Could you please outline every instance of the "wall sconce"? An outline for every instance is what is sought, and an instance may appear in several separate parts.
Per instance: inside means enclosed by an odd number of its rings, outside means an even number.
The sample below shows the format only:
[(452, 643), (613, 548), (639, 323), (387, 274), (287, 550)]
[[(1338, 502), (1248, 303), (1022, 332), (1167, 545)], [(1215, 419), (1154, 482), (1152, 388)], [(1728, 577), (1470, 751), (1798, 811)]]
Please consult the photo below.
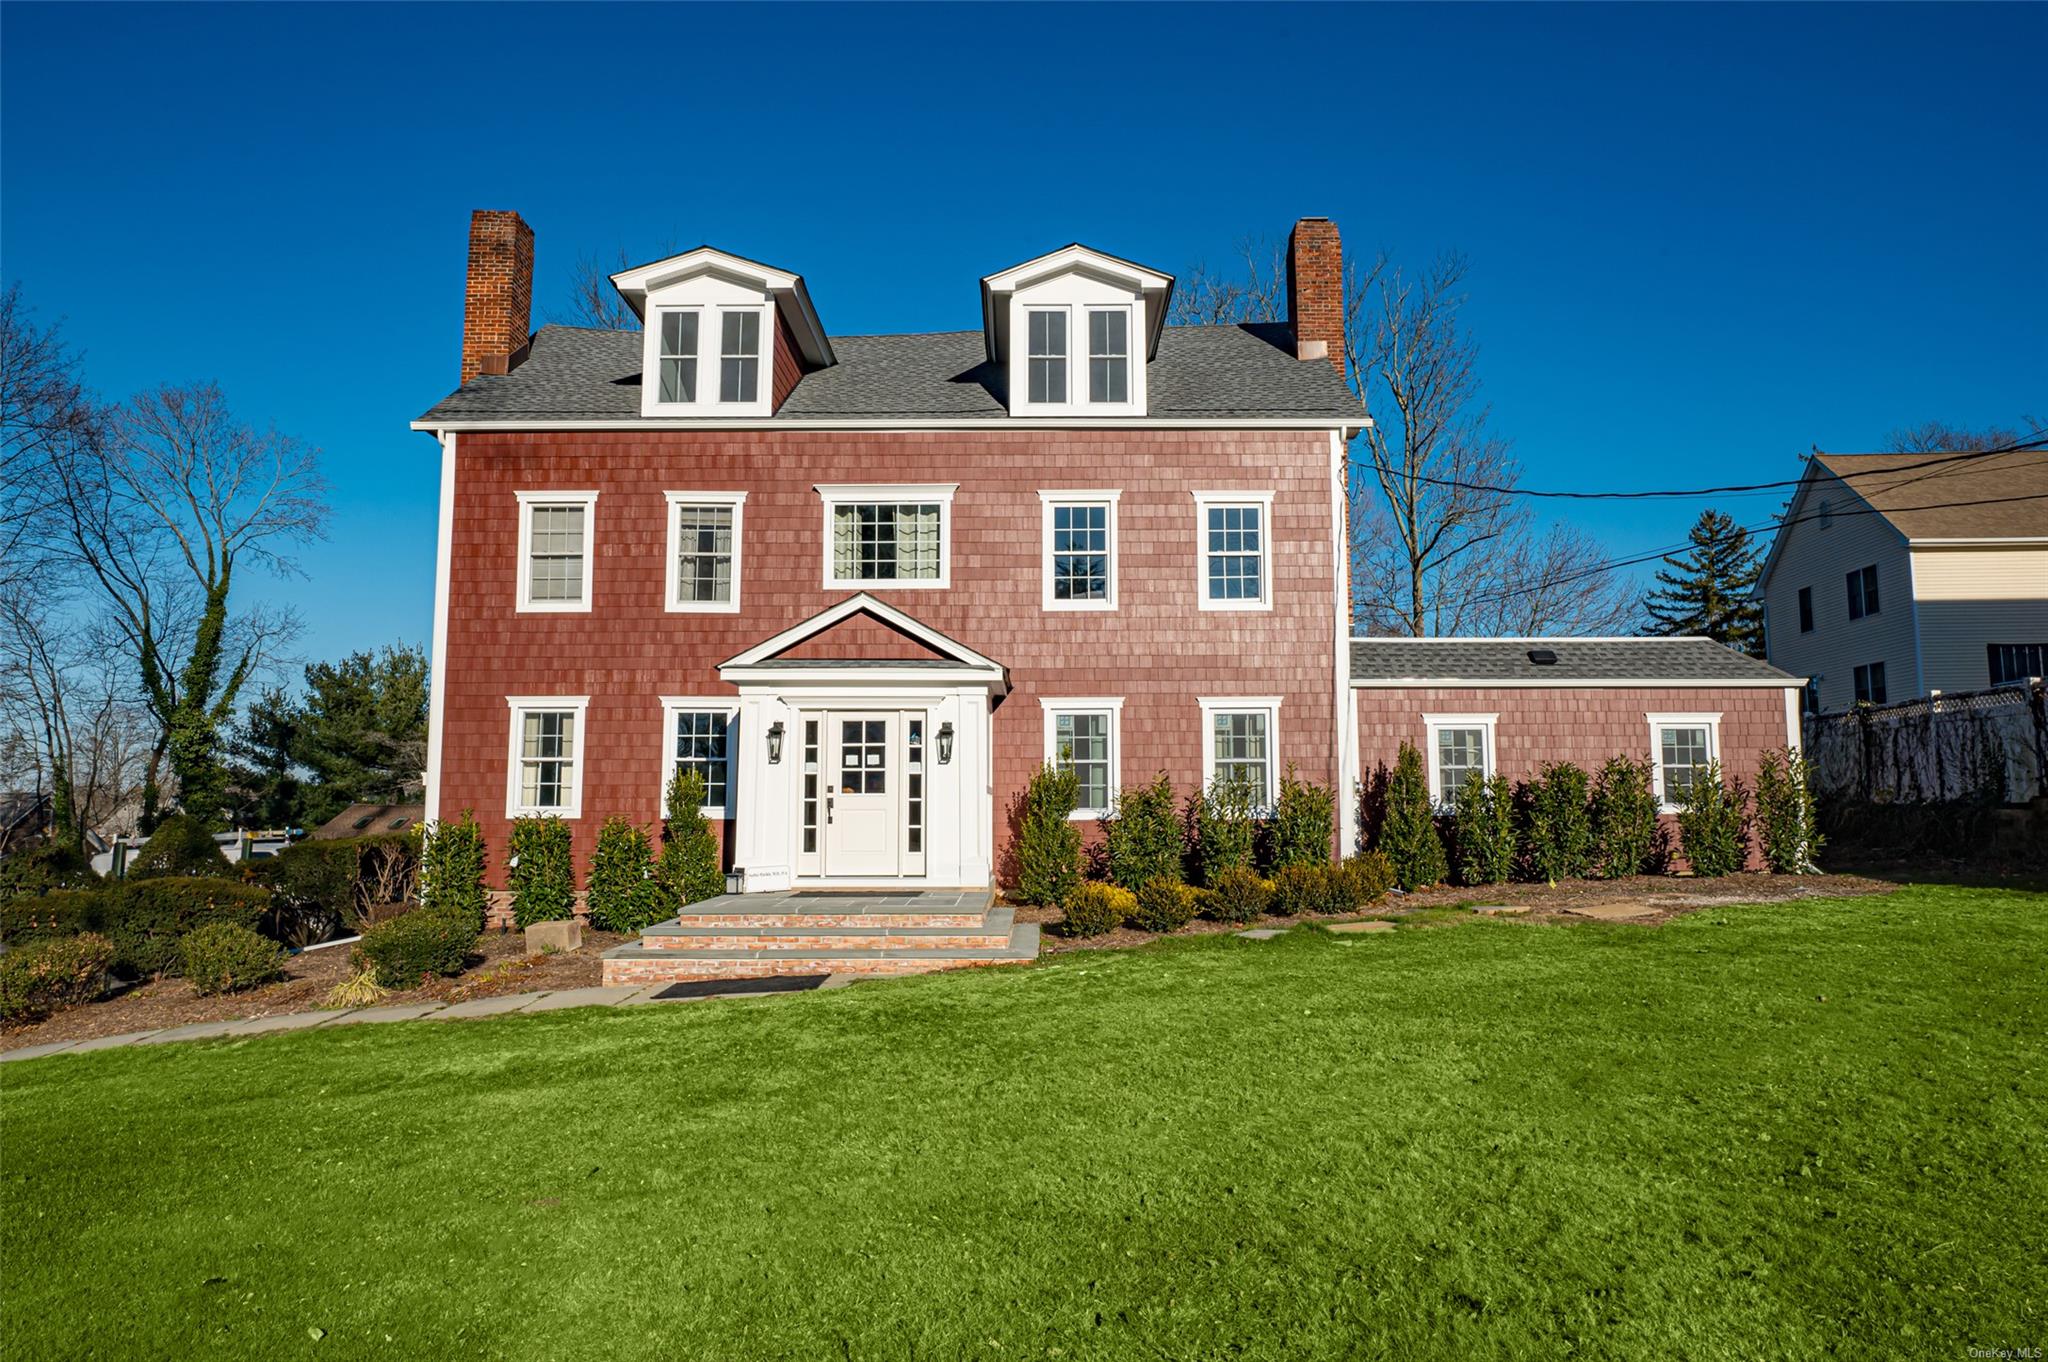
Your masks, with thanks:
[(770, 727), (767, 733), (768, 755), (771, 764), (779, 764), (782, 758), (783, 742), (785, 729), (782, 721), (776, 721)]
[(938, 759), (941, 764), (950, 764), (953, 749), (954, 727), (949, 720), (941, 725), (937, 734), (937, 743)]

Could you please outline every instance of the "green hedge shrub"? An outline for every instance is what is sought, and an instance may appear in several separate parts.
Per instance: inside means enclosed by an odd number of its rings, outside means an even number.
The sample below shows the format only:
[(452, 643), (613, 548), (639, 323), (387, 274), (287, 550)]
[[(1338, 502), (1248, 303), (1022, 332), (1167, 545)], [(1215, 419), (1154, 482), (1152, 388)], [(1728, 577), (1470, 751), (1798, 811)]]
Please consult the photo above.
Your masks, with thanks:
[(1455, 839), (1461, 883), (1470, 886), (1504, 883), (1513, 876), (1517, 842), (1512, 784), (1503, 775), (1486, 778), (1475, 773), (1461, 784), (1455, 804)]
[(359, 970), (371, 971), (377, 984), (387, 989), (410, 989), (429, 976), (452, 977), (460, 973), (479, 936), (455, 913), (423, 910), (407, 913), (370, 927), (352, 951), (352, 961)]
[(19, 897), (0, 904), (0, 939), (12, 947), (38, 940), (68, 937), (84, 932), (102, 929), (104, 925), (103, 902), (105, 890), (75, 889)]
[(1801, 752), (1790, 748), (1762, 753), (1755, 792), (1755, 825), (1761, 853), (1767, 866), (1775, 873), (1805, 873), (1812, 869), (1823, 840), (1818, 830), (1816, 806), (1810, 790), (1808, 763)]
[(1334, 799), (1329, 789), (1297, 778), (1291, 763), (1280, 781), (1278, 800), (1271, 822), (1272, 865), (1275, 869), (1291, 865), (1322, 865), (1330, 862), (1334, 826)]
[(1325, 863), (1320, 865), (1301, 865), (1285, 866), (1276, 871), (1272, 881), (1271, 912), (1282, 917), (1341, 912), (1349, 907), (1342, 878), (1336, 867)]
[(1133, 892), (1157, 877), (1180, 879), (1183, 875), (1183, 832), (1170, 779), (1162, 772), (1150, 784), (1120, 790), (1115, 817), (1105, 821), (1106, 854), (1110, 881)]
[(1232, 867), (1221, 872), (1209, 889), (1209, 895), (1203, 906), (1204, 914), (1213, 920), (1231, 923), (1242, 923), (1256, 919), (1267, 911), (1272, 897), (1272, 885), (1248, 867)]
[(104, 936), (88, 933), (64, 939), (42, 941), (0, 956), (0, 1023), (15, 1025), (33, 1023), (68, 1007), (92, 1001), (104, 990), (106, 974), (115, 956), (115, 945)]
[(1698, 773), (1684, 794), (1677, 817), (1683, 854), (1696, 876), (1709, 877), (1735, 873), (1745, 867), (1749, 848), (1747, 794), (1740, 781), (1725, 787), (1719, 762), (1711, 762)]
[(522, 928), (541, 922), (569, 919), (574, 914), (575, 888), (571, 830), (565, 820), (552, 816), (515, 818), (508, 841), (508, 878), (515, 924)]
[(421, 909), (448, 913), (482, 931), (486, 919), (487, 897), (483, 882), (486, 844), (470, 810), (452, 822), (445, 819), (419, 827), (418, 892)]
[(1652, 789), (1651, 764), (1619, 755), (1608, 760), (1600, 771), (1592, 797), (1593, 860), (1603, 877), (1613, 879), (1648, 873), (1657, 868), (1660, 835), (1658, 802)]
[(1076, 884), (1069, 892), (1063, 904), (1063, 917), (1059, 927), (1060, 934), (1071, 937), (1084, 937), (1104, 934), (1119, 927), (1137, 911), (1137, 898), (1129, 891), (1111, 884), (1085, 881)]
[(1422, 756), (1412, 744), (1403, 741), (1387, 785), (1377, 847), (1388, 859), (1400, 888), (1411, 890), (1441, 883), (1447, 878), (1446, 854), (1435, 823)]
[(701, 809), (707, 793), (702, 774), (694, 769), (679, 768), (670, 780), (665, 799), (666, 819), (661, 849), (656, 863), (656, 880), (661, 889), (663, 917), (680, 912), (683, 907), (724, 894), (725, 884), (717, 839)]
[(589, 924), (598, 929), (618, 933), (635, 933), (667, 917), (661, 888), (655, 881), (652, 842), (645, 830), (614, 814), (601, 826), (591, 864), (588, 891)]
[(119, 883), (101, 892), (100, 918), (116, 949), (115, 968), (138, 977), (156, 977), (175, 973), (182, 964), (178, 944), (193, 930), (211, 923), (230, 923), (253, 931), (270, 904), (269, 890), (235, 880), (189, 877), (165, 877)]
[(1589, 780), (1585, 771), (1569, 761), (1547, 764), (1530, 790), (1528, 837), (1531, 863), (1537, 876), (1553, 884), (1586, 876), (1592, 865), (1592, 833)]
[(301, 945), (324, 939), (335, 929), (362, 930), (372, 906), (413, 901), (420, 889), (420, 844), (412, 835), (387, 833), (355, 838), (304, 840), (252, 865), (252, 878), (270, 887), (275, 897), (273, 908), (281, 939), (302, 938)]
[(1179, 880), (1161, 875), (1150, 881), (1137, 892), (1135, 909), (1131, 921), (1144, 930), (1163, 933), (1176, 931), (1185, 926), (1193, 919), (1198, 905), (1197, 895), (1193, 889)]
[(1203, 884), (1211, 884), (1227, 869), (1253, 867), (1259, 829), (1256, 811), (1258, 792), (1243, 783), (1217, 779), (1206, 792), (1193, 801), (1193, 820)]
[(204, 826), (189, 815), (179, 814), (164, 819), (126, 867), (126, 879), (133, 880), (170, 876), (222, 878), (234, 874), (233, 868)]
[(193, 930), (179, 944), (184, 973), (199, 995), (226, 993), (267, 983), (282, 976), (285, 952), (278, 944), (246, 928), (227, 922), (214, 922)]
[(1370, 851), (1346, 859), (1337, 869), (1339, 888), (1348, 909), (1370, 907), (1383, 901), (1395, 882), (1394, 872), (1386, 857), (1378, 851)]
[(17, 852), (0, 861), (0, 909), (18, 899), (38, 897), (55, 892), (96, 888), (102, 883), (101, 877), (92, 870), (86, 856), (77, 848), (60, 845), (44, 845)]
[(1080, 877), (1081, 833), (1070, 817), (1078, 800), (1079, 778), (1073, 767), (1062, 770), (1048, 763), (1035, 771), (1022, 795), (1016, 851), (1018, 895), (1023, 903), (1048, 906), (1062, 904)]

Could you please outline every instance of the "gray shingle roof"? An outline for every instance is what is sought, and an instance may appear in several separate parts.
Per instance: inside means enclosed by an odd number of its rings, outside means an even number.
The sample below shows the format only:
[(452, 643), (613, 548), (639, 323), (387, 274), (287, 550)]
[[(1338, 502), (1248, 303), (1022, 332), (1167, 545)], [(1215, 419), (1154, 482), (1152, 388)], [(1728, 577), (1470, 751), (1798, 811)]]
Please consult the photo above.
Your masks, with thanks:
[[(1753, 684), (1794, 683), (1797, 679), (1761, 661), (1702, 637), (1602, 639), (1563, 638), (1506, 640), (1357, 638), (1351, 642), (1351, 674), (1354, 684), (1432, 680), (1476, 682), (1548, 682), (1564, 684), (1593, 680), (1652, 683), (1660, 681), (1723, 681)], [(1556, 663), (1542, 666), (1529, 659), (1530, 651), (1545, 649), (1555, 653)]]
[[(1283, 326), (1168, 326), (1147, 372), (1149, 415), (1155, 418), (1253, 418), (1362, 419), (1363, 407), (1327, 362), (1295, 360)], [(899, 419), (997, 420), (1007, 417), (980, 331), (832, 338), (840, 363), (804, 376), (772, 420)], [(638, 331), (607, 331), (549, 325), (534, 335), (529, 357), (509, 375), (475, 377), (422, 416), (424, 422), (637, 419), (641, 401), (641, 337)]]

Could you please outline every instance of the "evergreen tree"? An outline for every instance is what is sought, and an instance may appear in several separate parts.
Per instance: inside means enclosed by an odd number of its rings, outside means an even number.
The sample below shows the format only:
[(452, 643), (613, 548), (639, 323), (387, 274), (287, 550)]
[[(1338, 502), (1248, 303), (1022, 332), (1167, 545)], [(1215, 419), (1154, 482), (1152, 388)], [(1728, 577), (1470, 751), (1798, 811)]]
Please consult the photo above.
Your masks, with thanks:
[(403, 645), (306, 666), (304, 694), (296, 697), (279, 688), (266, 691), (252, 702), (233, 736), (235, 808), (244, 821), (266, 825), (296, 823), (313, 827), (355, 802), (399, 803), (418, 796), (422, 786), (428, 704), (427, 658), (423, 649)]
[(1690, 531), (1691, 550), (1682, 555), (1666, 556), (1656, 578), (1659, 587), (1648, 595), (1644, 605), (1655, 632), (1667, 635), (1702, 635), (1755, 656), (1764, 655), (1762, 607), (1751, 593), (1761, 573), (1763, 552), (1747, 531), (1726, 515), (1708, 508)]
[(1446, 853), (1436, 827), (1422, 755), (1411, 743), (1403, 742), (1388, 786), (1386, 814), (1380, 830), (1377, 849), (1385, 854), (1402, 889), (1411, 890), (1444, 882), (1448, 874)]

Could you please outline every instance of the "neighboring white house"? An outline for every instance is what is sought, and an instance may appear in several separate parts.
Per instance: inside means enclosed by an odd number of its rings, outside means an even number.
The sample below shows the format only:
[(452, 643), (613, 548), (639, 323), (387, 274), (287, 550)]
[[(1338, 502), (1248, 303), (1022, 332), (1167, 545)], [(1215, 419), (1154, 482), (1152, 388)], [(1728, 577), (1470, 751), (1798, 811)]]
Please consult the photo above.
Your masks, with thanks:
[(1781, 670), (1811, 677), (1808, 706), (1832, 714), (1864, 701), (1878, 704), (2012, 683), (2043, 673), (2048, 653), (2048, 451), (2035, 449), (1969, 457), (1935, 454), (1814, 455), (1769, 552), (1756, 592), (1765, 605), (1768, 660)]

